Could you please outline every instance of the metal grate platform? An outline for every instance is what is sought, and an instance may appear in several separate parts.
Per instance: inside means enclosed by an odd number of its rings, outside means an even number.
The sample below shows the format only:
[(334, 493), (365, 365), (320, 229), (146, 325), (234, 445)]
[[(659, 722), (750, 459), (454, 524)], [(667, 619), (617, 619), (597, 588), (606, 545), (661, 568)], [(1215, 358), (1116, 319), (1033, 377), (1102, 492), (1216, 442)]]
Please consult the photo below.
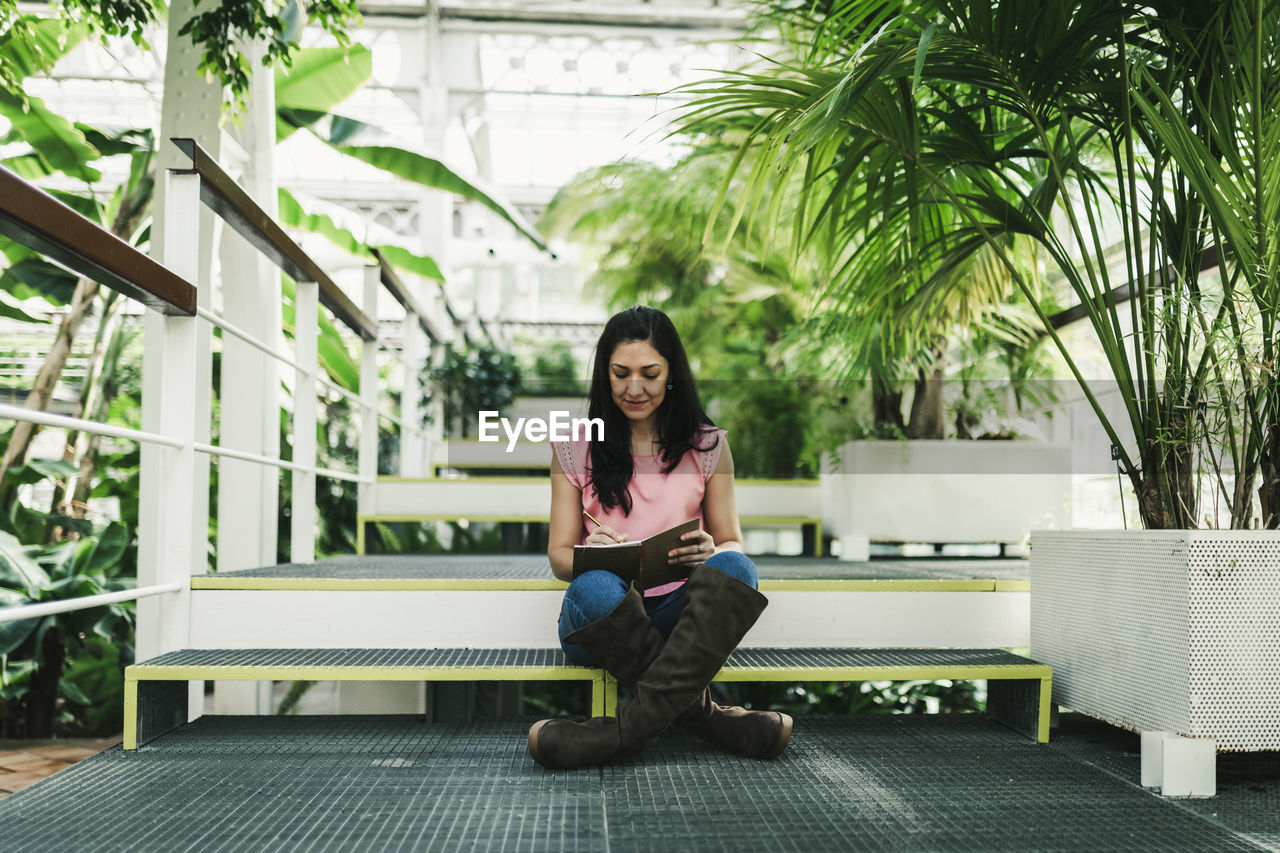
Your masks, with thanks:
[(433, 681), (589, 681), (592, 686), (592, 713), (603, 714), (606, 708), (606, 674), (601, 670), (571, 663), (560, 649), (193, 649), (173, 651), (125, 668), (123, 748), (129, 752), (179, 726), (188, 718), (188, 695), (185, 682), (242, 680)]
[(11, 853), (72, 850), (333, 851), (363, 850), (680, 851), (948, 850), (957, 851), (1097, 850), (1238, 851), (1268, 849), (1266, 836), (1252, 841), (1242, 832), (1145, 791), (1128, 779), (1075, 758), (1069, 751), (1018, 740), (979, 716), (898, 716), (798, 718), (790, 748), (777, 762), (759, 762), (724, 754), (682, 733), (669, 731), (654, 747), (622, 763), (570, 772), (548, 772), (528, 758), (524, 736), (532, 719), (500, 719), (471, 724), (425, 724), (413, 718), (203, 718), (136, 752), (105, 752), (0, 802), (5, 849)]
[[(779, 649), (754, 648), (736, 650), (715, 679), (721, 681), (821, 681), (987, 680), (988, 691), (987, 712), (996, 720), (1041, 743), (1047, 743), (1050, 737), (1052, 677), (1052, 667), (998, 649), (903, 649), (803, 648)], [(611, 713), (616, 704), (616, 686), (606, 684), (605, 713)]]
[[(522, 555), (395, 555), (357, 556), (334, 557), (312, 563), (280, 565), (234, 572), (199, 575), (192, 578), (192, 589), (562, 589), (565, 584), (553, 578), (545, 557)], [(1027, 560), (891, 560), (855, 563), (831, 559), (757, 557), (762, 589), (810, 588), (813, 582), (865, 583), (868, 590), (884, 587), (966, 591), (1026, 590), (1029, 568)]]
[[(614, 714), (617, 707), (617, 683), (602, 670), (573, 665), (559, 649), (199, 649), (174, 651), (126, 668), (124, 746), (128, 751), (180, 725), (186, 716), (185, 692), (173, 689), (172, 682), (208, 680), (350, 680), (448, 681), (575, 680), (592, 681), (592, 711), (597, 714)], [(989, 712), (1003, 723), (1041, 742), (1048, 742), (1052, 673), (1050, 667), (997, 649), (898, 649), (800, 648), (796, 649), (741, 649), (735, 652), (715, 679), (721, 681), (988, 679)]]
[(169, 652), (127, 668), (127, 674), (163, 679), (168, 671), (215, 668), (320, 670), (384, 668), (421, 670), (466, 668), (475, 669), (565, 669), (588, 674), (592, 669), (571, 663), (560, 648), (548, 649), (191, 649)]
[[(900, 672), (918, 668), (930, 669), (930, 673), (949, 669), (980, 670), (998, 676), (1007, 670), (1040, 677), (1049, 674), (1050, 668), (1024, 657), (997, 649), (915, 649), (799, 648), (785, 649), (752, 648), (736, 650), (730, 657), (722, 676), (728, 671), (778, 669), (840, 670), (845, 671), (858, 669)], [(989, 678), (991, 674), (970, 677)], [(944, 678), (949, 676), (938, 675), (931, 677)]]

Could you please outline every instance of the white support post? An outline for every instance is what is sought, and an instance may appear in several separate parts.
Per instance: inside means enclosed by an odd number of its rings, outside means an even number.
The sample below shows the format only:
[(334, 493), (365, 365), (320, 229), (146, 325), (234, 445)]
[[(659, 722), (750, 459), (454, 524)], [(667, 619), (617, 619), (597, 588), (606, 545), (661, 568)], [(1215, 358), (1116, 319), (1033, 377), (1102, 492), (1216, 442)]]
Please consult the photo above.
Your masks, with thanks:
[[(190, 635), (190, 577), (198, 561), (203, 569), (206, 517), (197, 518), (195, 442), (198, 397), (209, 389), (197, 387), (198, 365), (195, 317), (165, 316), (150, 310), (145, 319), (143, 414), (144, 431), (162, 434), (184, 442), (179, 448), (143, 444), (141, 451), (138, 584), (142, 587), (178, 583), (181, 591), (137, 602), (137, 658), (141, 660), (188, 646)], [(198, 175), (165, 172), (164, 265), (201, 288), (199, 230), (191, 226), (201, 218)]]
[(400, 414), (402, 427), (400, 433), (400, 475), (404, 477), (418, 477), (423, 475), (425, 466), (423, 455), (424, 451), (423, 432), (421, 425), (420, 402), (422, 395), (422, 372), (427, 352), (425, 336), (418, 315), (409, 309), (405, 316), (403, 330), (403, 376)]
[[(218, 504), (219, 529), (227, 532), (217, 542), (217, 571), (224, 572), (274, 565), (277, 561), (280, 473), (274, 468), (224, 457), (219, 461)], [(279, 417), (283, 368), (278, 362), (235, 335), (222, 335), (220, 445), (266, 457), (278, 457), (280, 450)], [(281, 274), (277, 268), (233, 228), (224, 227), (219, 244), (221, 267), (221, 316), (279, 352), (283, 346)], [(244, 48), (253, 68), (247, 107), (242, 124), (230, 133), (241, 145), (235, 165), (239, 183), (273, 218), (276, 214), (277, 185), (274, 166), (276, 118), (273, 69), (261, 65), (266, 43), (256, 42)], [(244, 684), (231, 682), (232, 689), (242, 689)]]
[(316, 431), (318, 351), (318, 314), (319, 284), (299, 281), (296, 286), (295, 309), (295, 361), (307, 370), (295, 372), (293, 431), (294, 461), (307, 469), (293, 471), (292, 478), (291, 527), (291, 560), (296, 563), (312, 562), (315, 557), (316, 492), (316, 464), (317, 452)]
[[(377, 474), (378, 450), (378, 397), (377, 342), (364, 340), (361, 347), (360, 366), (360, 383), (361, 415), (359, 444), (358, 473), (363, 478), (375, 478)], [(380, 284), (380, 272), (377, 266), (366, 266), (365, 270), (363, 294), (363, 311), (377, 325), (377, 303)], [(359, 497), (358, 504), (363, 514), (371, 505), (371, 493), (373, 486), (368, 482), (362, 482), (359, 487)]]
[[(196, 71), (201, 59), (200, 50), (178, 31), (196, 12), (196, 0), (174, 0), (169, 5), (169, 22), (160, 128), (155, 167), (159, 175), (166, 175), (169, 169), (190, 169), (190, 160), (169, 141), (172, 137), (193, 137), (213, 158), (220, 156), (222, 87)], [(196, 319), (164, 319), (149, 312), (145, 327), (144, 374), (151, 373), (151, 380), (144, 379), (144, 420), (158, 427), (166, 421), (194, 419), (194, 438), (207, 434), (209, 393), (207, 341), (193, 346), (190, 371), (177, 382), (174, 362), (186, 345), (161, 339), (188, 337), (182, 326), (191, 322), (190, 339), (195, 342), (200, 334)], [(214, 217), (210, 211), (184, 197), (194, 191), (174, 186), (184, 196), (175, 200), (181, 215), (170, 215), (169, 178), (158, 182), (153, 215), (152, 253), (166, 265), (183, 264), (182, 273), (199, 286), (199, 305), (208, 306), (212, 264)], [(189, 610), (189, 591), (138, 603), (138, 655), (141, 660), (180, 641), (185, 646), (186, 630), (174, 620), (186, 621)], [(195, 552), (181, 568), (185, 575), (205, 566), (207, 542), (207, 480), (199, 467), (186, 468), (173, 453), (154, 453), (143, 447), (143, 468), (151, 467), (155, 476), (168, 476), (160, 471), (165, 456), (185, 469), (185, 503), (195, 521), (186, 523), (187, 546)], [(177, 507), (154, 482), (149, 496), (144, 485), (140, 503), (140, 527), (168, 524)], [(139, 576), (145, 585), (146, 574), (177, 572), (177, 566), (159, 552), (160, 542), (147, 543), (147, 535), (140, 531)], [(193, 719), (203, 713), (203, 682), (188, 683), (188, 713)], [(177, 184), (199, 186), (197, 177)], [(170, 424), (163, 425), (164, 432), (174, 436)], [(181, 408), (181, 417), (172, 413)]]
[(1216, 740), (1203, 738), (1186, 738), (1168, 731), (1150, 731), (1141, 733), (1141, 785), (1158, 788), (1163, 796), (1190, 798), (1211, 797), (1216, 794)]
[[(378, 713), (423, 713), (425, 709), (425, 692), (421, 683), (355, 682), (343, 681), (338, 684), (337, 697), (339, 713), (361, 714)], [(377, 341), (362, 341), (360, 360), (360, 395), (361, 407), (358, 464), (360, 478), (376, 479), (378, 456), (378, 398)], [(362, 308), (368, 317), (377, 325), (380, 270), (375, 266), (365, 267)], [(372, 512), (374, 484), (361, 482), (358, 488), (358, 515)]]

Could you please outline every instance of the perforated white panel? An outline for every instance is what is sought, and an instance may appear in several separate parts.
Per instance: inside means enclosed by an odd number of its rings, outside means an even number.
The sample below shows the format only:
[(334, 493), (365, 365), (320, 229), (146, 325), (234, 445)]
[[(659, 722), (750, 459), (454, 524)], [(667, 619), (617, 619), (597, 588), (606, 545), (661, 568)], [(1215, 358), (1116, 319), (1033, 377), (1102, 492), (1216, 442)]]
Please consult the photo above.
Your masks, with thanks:
[(1280, 534), (1241, 533), (1227, 536), (1193, 533), (1189, 554), (1190, 698), (1192, 732), (1214, 732), (1221, 745), (1239, 749), (1280, 749)]
[(1136, 731), (1167, 730), (1189, 736), (1214, 738), (1221, 750), (1280, 750), (1280, 533), (1249, 531), (1082, 531), (1037, 531), (1032, 538), (1031, 655), (1053, 666), (1055, 702)]

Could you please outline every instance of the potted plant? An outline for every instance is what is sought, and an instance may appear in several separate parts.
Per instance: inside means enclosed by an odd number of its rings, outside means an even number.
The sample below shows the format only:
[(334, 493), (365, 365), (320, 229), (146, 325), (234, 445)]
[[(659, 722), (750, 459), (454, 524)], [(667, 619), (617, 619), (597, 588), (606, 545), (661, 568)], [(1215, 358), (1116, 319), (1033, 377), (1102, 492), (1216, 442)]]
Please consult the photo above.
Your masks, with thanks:
[[(923, 1), (871, 6), (850, 2), (814, 7), (776, 3), (769, 20), (794, 48), (763, 73), (740, 72), (701, 87), (684, 126), (691, 131), (731, 119), (750, 128), (741, 147), (755, 152), (749, 173), (733, 175), (746, 199), (767, 199), (778, 185), (798, 187), (797, 239), (844, 242), (850, 259), (821, 294), (834, 328), (858, 314), (850, 305), (893, 304), (901, 335), (942, 313), (981, 312), (1010, 288), (1021, 294), (1107, 433), (1118, 468), (1133, 488), (1145, 532), (1051, 532), (1032, 537), (1032, 654), (1054, 666), (1057, 701), (1132, 728), (1215, 738), (1220, 749), (1280, 748), (1272, 711), (1280, 702), (1280, 590), (1275, 574), (1280, 540), (1280, 388), (1275, 375), (1280, 301), (1280, 117), (1274, 94), (1280, 87), (1280, 11), (1258, 0), (1200, 4), (1106, 2), (958, 3)], [(1031, 245), (1046, 276), (1059, 278), (1077, 307), (1055, 317), (1018, 254)], [(1060, 330), (1069, 317), (1084, 319), (1105, 369), (1101, 380), (1086, 377), (1085, 355)], [(1124, 419), (1110, 418), (1098, 399), (1099, 383), (1114, 383), (1124, 401)], [(955, 274), (976, 263), (991, 268), (990, 276)]]

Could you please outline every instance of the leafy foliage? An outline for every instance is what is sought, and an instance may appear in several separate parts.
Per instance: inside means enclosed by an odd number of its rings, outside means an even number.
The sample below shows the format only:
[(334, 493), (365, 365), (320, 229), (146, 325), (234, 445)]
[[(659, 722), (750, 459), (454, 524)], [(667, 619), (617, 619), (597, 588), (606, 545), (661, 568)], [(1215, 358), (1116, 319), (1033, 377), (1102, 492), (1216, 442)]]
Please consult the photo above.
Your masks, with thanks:
[[(286, 15), (298, 16), (302, 5), (295, 0), (282, 8), (262, 0), (223, 0), (213, 8), (197, 12), (179, 29), (179, 35), (190, 36), (193, 42), (204, 50), (199, 67), (201, 72), (216, 78), (230, 92), (235, 108), (243, 111), (252, 71), (250, 60), (242, 51), (242, 44), (261, 41), (266, 44), (263, 65), (289, 64), (298, 45), (296, 34), (300, 28), (287, 26)], [(350, 44), (348, 24), (359, 19), (357, 4), (352, 0), (314, 0), (305, 4), (306, 20), (320, 24), (332, 34), (343, 48)]]
[[(764, 71), (748, 69), (690, 89), (698, 98), (681, 124), (687, 133), (719, 133), (727, 125), (744, 133), (716, 204), (742, 200), (734, 216), (760, 215), (786, 222), (797, 247), (818, 246), (839, 259), (823, 289), (828, 332), (890, 355), (894, 347), (928, 352), (942, 320), (981, 318), (1017, 292), (1040, 333), (1050, 339), (1115, 445), (1149, 527), (1197, 526), (1197, 472), (1206, 467), (1230, 505), (1232, 526), (1248, 526), (1260, 477), (1264, 526), (1280, 527), (1280, 424), (1273, 355), (1279, 328), (1275, 307), (1276, 159), (1265, 155), (1276, 146), (1280, 8), (1261, 0), (1209, 3), (1051, 2), (1039, 4), (912, 0), (891, 4), (844, 0), (813, 7), (778, 1), (759, 7), (783, 37)], [(1087, 318), (1125, 405), (1132, 441), (1123, 440), (1049, 315), (1041, 267), (1068, 290)], [(1196, 418), (1201, 403), (1215, 410), (1214, 417)], [(1198, 443), (1209, 446), (1208, 463), (1195, 451)]]
[[(0, 624), (0, 731), (6, 737), (46, 737), (52, 734), (59, 695), (72, 704), (95, 708), (79, 728), (101, 732), (102, 697), (109, 698), (122, 682), (123, 667), (132, 661), (134, 606), (129, 602)], [(115, 521), (94, 532), (87, 522), (58, 513), (38, 513), (15, 502), (8, 508), (7, 530), (0, 530), (0, 604), (11, 606), (76, 598), (129, 588), (134, 582), (120, 577), (121, 562), (130, 543), (124, 526)], [(34, 461), (20, 470), (11, 469), (9, 474), (24, 482), (61, 478), (76, 470), (65, 463)], [(68, 655), (72, 658), (72, 680), (62, 678)], [(113, 655), (104, 655), (103, 646), (121, 650)], [(87, 654), (99, 663), (81, 659)]]
[[(623, 162), (584, 172), (556, 195), (541, 224), (589, 245), (595, 252), (592, 285), (615, 309), (641, 301), (662, 306), (680, 329), (714, 420), (731, 432), (740, 476), (767, 477), (816, 476), (822, 454), (855, 437), (911, 434), (917, 419), (903, 420), (901, 391), (936, 371), (940, 385), (947, 358), (960, 353), (966, 360), (952, 363), (957, 371), (991, 354), (961, 349), (962, 341), (983, 340), (991, 348), (1008, 347), (1029, 364), (1037, 340), (1020, 331), (1019, 312), (1005, 299), (969, 324), (974, 332), (967, 336), (952, 314), (936, 320), (926, 338), (903, 334), (886, 311), (860, 307), (859, 328), (875, 330), (856, 337), (832, 326), (832, 305), (824, 296), (824, 285), (845, 262), (841, 253), (826, 245), (793, 246), (778, 230), (791, 219), (797, 190), (783, 186), (775, 202), (786, 196), (788, 202), (750, 216), (729, 200), (717, 201), (717, 190), (735, 165), (733, 143), (742, 134), (730, 125), (690, 137), (690, 153), (669, 169), (641, 162)], [(891, 406), (879, 406), (873, 399), (882, 388), (893, 395)], [(946, 426), (937, 414), (938, 438)]]
[(485, 344), (465, 350), (446, 344), (440, 365), (426, 369), (422, 405), (425, 423), (430, 423), (433, 402), (439, 400), (442, 404), (444, 433), (447, 437), (455, 432), (461, 437), (467, 437), (481, 410), (502, 411), (515, 399), (523, 380), (515, 355)]
[[(188, 36), (203, 53), (198, 70), (218, 80), (227, 89), (234, 109), (243, 111), (251, 72), (250, 60), (241, 49), (243, 44), (261, 40), (265, 45), (264, 64), (288, 66), (297, 47), (302, 21), (316, 23), (328, 31), (344, 48), (351, 43), (348, 27), (360, 20), (355, 0), (314, 0), (304, 5), (295, 0), (279, 5), (261, 0), (215, 0), (210, 8), (200, 9), (201, 1), (196, 0), (196, 12), (179, 30), (179, 35)], [(31, 101), (22, 91), (22, 78), (50, 69), (66, 50), (66, 30), (73, 27), (82, 37), (91, 33), (103, 36), (128, 36), (138, 45), (147, 46), (145, 35), (165, 5), (153, 0), (60, 0), (52, 4), (58, 16), (52, 22), (32, 16), (17, 16), (15, 0), (0, 1), (0, 51), (8, 51), (14, 58), (0, 62), (0, 89), (21, 104)]]
[(569, 344), (562, 340), (556, 340), (538, 348), (529, 365), (521, 371), (525, 376), (520, 393), (553, 396), (582, 396), (584, 391), (580, 368)]

